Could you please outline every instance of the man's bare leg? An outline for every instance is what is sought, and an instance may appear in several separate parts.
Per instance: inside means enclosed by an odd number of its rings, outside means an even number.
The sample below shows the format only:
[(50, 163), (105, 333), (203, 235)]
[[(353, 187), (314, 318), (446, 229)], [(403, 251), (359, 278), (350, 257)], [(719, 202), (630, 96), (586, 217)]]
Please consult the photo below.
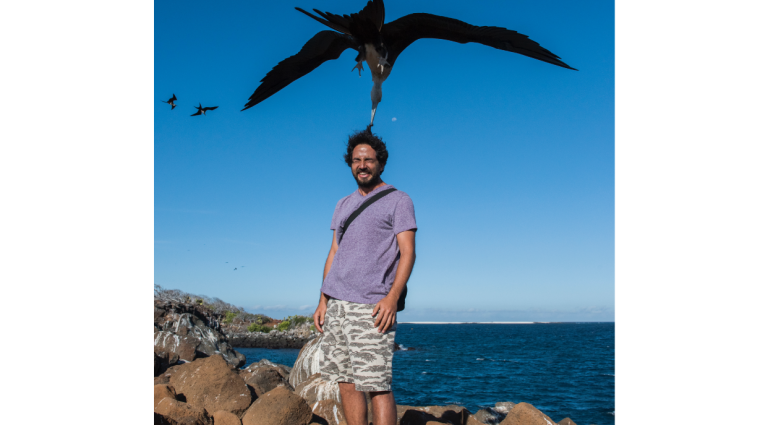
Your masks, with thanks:
[(348, 425), (367, 425), (367, 403), (365, 393), (360, 391), (356, 391), (354, 383), (339, 382), (339, 388), (345, 417)]
[(372, 402), (373, 420), (374, 425), (396, 425), (397, 413), (396, 406), (393, 394), (390, 390), (385, 392), (370, 392)]

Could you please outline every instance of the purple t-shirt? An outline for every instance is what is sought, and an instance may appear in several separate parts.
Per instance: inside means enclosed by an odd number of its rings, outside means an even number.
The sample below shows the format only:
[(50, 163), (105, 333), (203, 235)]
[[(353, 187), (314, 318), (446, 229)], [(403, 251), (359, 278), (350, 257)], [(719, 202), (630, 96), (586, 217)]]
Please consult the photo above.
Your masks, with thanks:
[[(376, 201), (365, 209), (348, 228), (336, 253), (331, 267), (323, 283), (321, 291), (331, 297), (350, 302), (369, 304), (376, 304), (388, 294), (394, 281), (399, 259), (399, 250), (396, 235), (404, 231), (417, 229), (414, 208), (411, 198), (403, 191), (394, 191)], [(371, 196), (379, 192), (394, 187), (390, 185), (384, 185), (363, 196), (356, 190), (350, 195), (343, 198), (338, 202), (333, 215), (331, 229), (336, 231), (337, 240), (343, 223), (357, 208)]]

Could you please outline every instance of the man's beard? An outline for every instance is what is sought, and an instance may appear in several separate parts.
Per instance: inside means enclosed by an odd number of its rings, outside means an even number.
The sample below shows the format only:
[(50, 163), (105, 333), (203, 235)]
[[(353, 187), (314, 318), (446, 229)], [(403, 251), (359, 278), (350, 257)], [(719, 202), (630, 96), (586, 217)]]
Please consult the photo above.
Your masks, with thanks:
[(380, 175), (379, 173), (375, 174), (369, 171), (367, 173), (371, 174), (371, 178), (366, 182), (362, 182), (355, 174), (355, 179), (357, 183), (359, 188), (364, 189), (369, 189), (375, 186), (381, 182)]

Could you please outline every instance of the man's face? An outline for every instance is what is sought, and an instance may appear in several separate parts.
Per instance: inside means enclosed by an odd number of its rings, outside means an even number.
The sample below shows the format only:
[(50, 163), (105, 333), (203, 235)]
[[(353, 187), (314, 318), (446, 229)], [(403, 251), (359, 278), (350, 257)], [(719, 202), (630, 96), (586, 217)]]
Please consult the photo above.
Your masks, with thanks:
[(376, 151), (367, 144), (360, 144), (353, 148), (351, 169), (353, 176), (360, 187), (369, 187), (374, 186), (380, 182), (380, 176), (383, 169), (378, 161), (376, 157)]

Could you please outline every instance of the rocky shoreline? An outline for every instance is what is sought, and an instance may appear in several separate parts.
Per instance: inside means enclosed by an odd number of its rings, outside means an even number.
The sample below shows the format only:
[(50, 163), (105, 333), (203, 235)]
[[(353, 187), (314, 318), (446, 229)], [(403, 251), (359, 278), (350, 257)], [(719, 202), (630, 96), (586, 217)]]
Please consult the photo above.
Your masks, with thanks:
[[(273, 331), (267, 334), (254, 332), (226, 334), (221, 327), (222, 316), (198, 305), (155, 299), (154, 392), (154, 424), (170, 425), (347, 425), (340, 400), (338, 384), (324, 381), (319, 372), (320, 345), (324, 335), (311, 331), (309, 324), (285, 332)], [(555, 421), (528, 403), (502, 402), (472, 414), (462, 406), (397, 406), (397, 425), (554, 425)], [(232, 348), (241, 344), (266, 348), (302, 348), (293, 367), (276, 364), (265, 359), (240, 369), (245, 363), (245, 357)], [(560, 420), (559, 425), (576, 425), (568, 418)], [(369, 399), (369, 422), (373, 421)]]
[(245, 323), (237, 323), (230, 325), (225, 325), (222, 327), (223, 331), (227, 336), (230, 344), (234, 347), (243, 348), (261, 348), (280, 349), (285, 348), (300, 349), (313, 338), (318, 335), (318, 332), (314, 331), (311, 323), (307, 322), (285, 331), (272, 330), (268, 333), (258, 332), (248, 332)]

